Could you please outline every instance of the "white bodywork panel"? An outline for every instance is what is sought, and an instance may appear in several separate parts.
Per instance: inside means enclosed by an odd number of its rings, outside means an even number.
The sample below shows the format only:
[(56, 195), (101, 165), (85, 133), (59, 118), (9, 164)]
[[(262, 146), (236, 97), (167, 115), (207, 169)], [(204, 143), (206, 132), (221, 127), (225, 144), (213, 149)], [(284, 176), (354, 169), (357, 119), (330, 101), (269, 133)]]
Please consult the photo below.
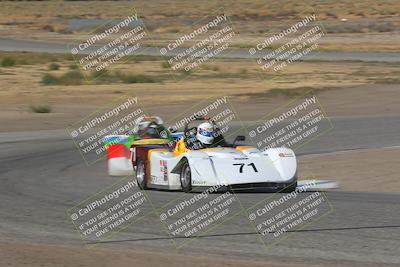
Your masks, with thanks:
[(233, 185), (252, 183), (286, 183), (295, 182), (296, 177), (297, 165), (295, 154), (291, 149), (285, 148), (272, 148), (262, 152), (256, 148), (248, 147), (240, 151), (234, 148), (228, 148), (214, 148), (196, 151), (190, 151), (175, 157), (172, 152), (162, 151), (155, 151), (151, 153), (150, 163), (151, 173), (149, 187), (176, 190), (181, 188), (180, 182), (179, 163), (185, 157), (188, 161), (191, 169), (192, 187), (198, 186)]
[(132, 175), (133, 173), (133, 169), (132, 162), (129, 158), (123, 157), (120, 157), (116, 158), (108, 159), (108, 174), (111, 176), (123, 176)]

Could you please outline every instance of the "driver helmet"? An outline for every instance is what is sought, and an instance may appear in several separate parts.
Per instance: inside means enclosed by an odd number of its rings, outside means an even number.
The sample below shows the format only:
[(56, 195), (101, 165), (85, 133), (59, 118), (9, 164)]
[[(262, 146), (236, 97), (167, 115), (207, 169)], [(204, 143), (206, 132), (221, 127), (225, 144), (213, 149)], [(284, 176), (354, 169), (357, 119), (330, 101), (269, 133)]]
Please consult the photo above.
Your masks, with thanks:
[(160, 117), (154, 116), (143, 116), (136, 120), (136, 122), (132, 132), (141, 135), (147, 135), (152, 138), (157, 138), (159, 135), (158, 126), (162, 125), (163, 123), (162, 119)]
[(202, 143), (208, 145), (212, 144), (214, 140), (214, 126), (209, 122), (205, 122), (203, 123), (202, 123), (198, 126), (197, 131), (196, 138)]
[(161, 137), (160, 133), (161, 131), (161, 127), (159, 125), (152, 123), (146, 128), (146, 135), (150, 138), (159, 138)]

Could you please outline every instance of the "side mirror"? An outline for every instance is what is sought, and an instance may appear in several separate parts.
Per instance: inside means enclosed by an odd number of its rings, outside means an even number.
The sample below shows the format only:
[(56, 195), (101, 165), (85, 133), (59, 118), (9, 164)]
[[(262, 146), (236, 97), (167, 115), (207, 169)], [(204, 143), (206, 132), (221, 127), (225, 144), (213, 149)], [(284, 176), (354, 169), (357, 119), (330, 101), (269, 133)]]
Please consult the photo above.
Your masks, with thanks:
[(246, 139), (244, 135), (240, 135), (236, 136), (236, 137), (233, 142), (233, 146), (236, 142), (242, 141), (246, 141), (244, 140)]

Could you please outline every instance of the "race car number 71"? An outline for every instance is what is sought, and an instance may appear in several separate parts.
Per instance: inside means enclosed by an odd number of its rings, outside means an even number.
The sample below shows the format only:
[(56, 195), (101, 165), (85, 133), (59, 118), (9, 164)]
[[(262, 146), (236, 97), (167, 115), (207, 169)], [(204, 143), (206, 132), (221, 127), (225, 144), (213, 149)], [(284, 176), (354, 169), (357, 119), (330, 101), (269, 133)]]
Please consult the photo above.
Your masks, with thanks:
[(240, 166), (239, 171), (241, 173), (243, 173), (243, 169), (245, 165), (247, 166), (251, 166), (253, 168), (254, 172), (258, 172), (258, 171), (254, 163), (250, 163), (246, 165), (245, 163), (236, 163), (232, 165), (236, 166)]

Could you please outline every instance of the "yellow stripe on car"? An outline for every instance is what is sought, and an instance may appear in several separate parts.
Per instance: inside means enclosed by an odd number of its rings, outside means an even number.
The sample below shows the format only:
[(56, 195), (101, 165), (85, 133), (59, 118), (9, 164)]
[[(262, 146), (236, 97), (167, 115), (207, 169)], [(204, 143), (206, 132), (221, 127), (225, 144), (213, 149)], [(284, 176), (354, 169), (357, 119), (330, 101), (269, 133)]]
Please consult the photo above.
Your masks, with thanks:
[(238, 146), (234, 149), (241, 151), (242, 152), (251, 148), (250, 146)]
[(134, 145), (143, 145), (156, 144), (154, 145), (159, 144), (166, 144), (170, 141), (167, 139), (163, 139), (155, 138), (153, 139), (146, 139), (138, 140), (133, 142)]

